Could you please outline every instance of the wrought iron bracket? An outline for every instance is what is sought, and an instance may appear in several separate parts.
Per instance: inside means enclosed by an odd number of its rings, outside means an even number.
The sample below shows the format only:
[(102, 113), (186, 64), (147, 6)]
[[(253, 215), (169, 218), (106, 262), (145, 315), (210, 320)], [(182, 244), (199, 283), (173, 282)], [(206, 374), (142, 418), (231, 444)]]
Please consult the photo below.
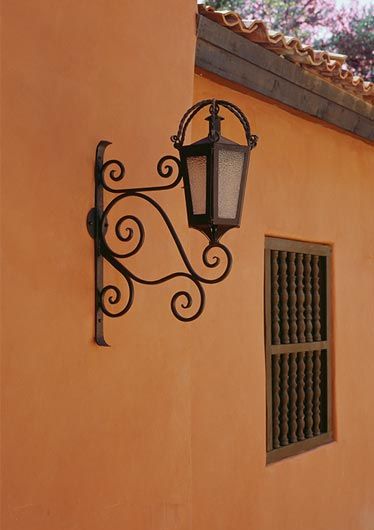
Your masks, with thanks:
[[(105, 151), (112, 142), (100, 141), (96, 149), (94, 174), (95, 180), (95, 206), (89, 212), (87, 218), (87, 229), (94, 242), (95, 272), (95, 342), (101, 346), (109, 346), (104, 337), (104, 316), (115, 318), (126, 314), (130, 309), (134, 300), (134, 284), (157, 285), (179, 277), (188, 279), (198, 296), (197, 303), (191, 293), (185, 290), (178, 290), (172, 297), (170, 304), (173, 315), (179, 320), (185, 322), (194, 320), (200, 316), (205, 306), (205, 292), (202, 284), (212, 284), (220, 282), (228, 276), (232, 265), (232, 255), (226, 246), (217, 241), (210, 241), (202, 253), (202, 262), (206, 269), (220, 271), (214, 278), (207, 278), (199, 274), (192, 266), (170, 219), (164, 210), (148, 192), (159, 192), (175, 188), (182, 181), (182, 173), (179, 159), (173, 156), (163, 156), (157, 164), (158, 175), (165, 179), (170, 179), (169, 183), (163, 185), (139, 188), (125, 188), (117, 187), (125, 177), (125, 167), (119, 160), (111, 159), (104, 162)], [(108, 219), (114, 207), (120, 203), (124, 205), (127, 197), (136, 197), (145, 201), (156, 210), (165, 224), (176, 246), (184, 266), (184, 270), (172, 273), (155, 280), (144, 279), (134, 274), (126, 264), (126, 259), (136, 254), (142, 247), (145, 237), (145, 230), (142, 222), (136, 215), (128, 214), (120, 216), (114, 223), (112, 232)], [(128, 289), (127, 298), (125, 298), (119, 286), (105, 283), (104, 274), (104, 262), (108, 263), (125, 279)], [(114, 250), (108, 240), (107, 233), (112, 233), (116, 241), (125, 245), (132, 244), (132, 249), (121, 252)]]

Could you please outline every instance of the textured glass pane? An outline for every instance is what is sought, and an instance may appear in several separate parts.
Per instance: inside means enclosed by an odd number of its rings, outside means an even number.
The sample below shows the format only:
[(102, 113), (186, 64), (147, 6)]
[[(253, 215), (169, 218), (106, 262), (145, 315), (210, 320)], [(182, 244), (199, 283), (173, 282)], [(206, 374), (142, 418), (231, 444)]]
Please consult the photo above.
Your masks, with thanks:
[(193, 157), (188, 157), (187, 162), (192, 201), (192, 206), (193, 214), (197, 215), (206, 213), (206, 169), (207, 165), (206, 156), (197, 156)]
[(244, 153), (239, 151), (225, 150), (220, 150), (218, 154), (218, 215), (220, 218), (231, 219), (235, 219), (237, 214), (238, 203), (244, 158)]

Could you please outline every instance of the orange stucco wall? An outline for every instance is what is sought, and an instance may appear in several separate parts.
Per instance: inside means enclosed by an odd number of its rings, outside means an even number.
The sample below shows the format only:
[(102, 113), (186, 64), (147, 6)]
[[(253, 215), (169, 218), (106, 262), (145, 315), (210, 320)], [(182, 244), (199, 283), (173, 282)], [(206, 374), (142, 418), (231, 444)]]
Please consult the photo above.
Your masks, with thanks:
[[(374, 222), (373, 211), (374, 189), (374, 149), (365, 142), (313, 121), (305, 119), (250, 95), (241, 93), (205, 78), (195, 76), (195, 100), (213, 97), (233, 101), (245, 112), (260, 140), (252, 155), (242, 228), (228, 233), (225, 240), (235, 255), (234, 270), (225, 285), (211, 293), (205, 319), (206, 325), (215, 328), (214, 336), (203, 334), (200, 340), (200, 354), (194, 355), (192, 416), (193, 496), (194, 529), (229, 529), (287, 530), (369, 530), (374, 527), (374, 413), (372, 407), (374, 394), (372, 382), (374, 341), (373, 327), (374, 309)], [(333, 337), (335, 442), (312, 451), (271, 465), (265, 466), (265, 379), (263, 311), (263, 252), (265, 235), (270, 235), (333, 244)], [(244, 141), (238, 126), (228, 119), (223, 122), (224, 135)], [(194, 134), (201, 137), (200, 123)]]
[[(3, 286), (2, 299), (3, 401), (3, 494), (2, 513), (4, 530), (135, 530), (191, 527), (190, 430), (190, 350), (187, 340), (192, 328), (174, 322), (169, 309), (171, 286), (137, 289), (134, 308), (125, 320), (109, 322), (106, 327), (110, 349), (96, 347), (93, 340), (93, 243), (86, 231), (86, 216), (93, 203), (93, 161), (96, 144), (101, 138), (114, 141), (110, 154), (126, 161), (128, 185), (161, 183), (155, 168), (160, 156), (174, 151), (168, 138), (175, 133), (181, 114), (192, 104), (195, 34), (195, 1), (176, 0), (137, 2), (113, 0), (48, 0), (3, 1), (2, 131), (3, 173), (2, 205), (3, 225)], [(159, 241), (158, 229), (147, 231), (146, 257), (135, 270), (146, 277), (159, 275), (163, 268), (171, 269), (177, 260), (173, 246)], [(181, 189), (161, 197), (177, 225), (186, 226)]]
[[(135, 3), (106, 0), (3, 1), (2, 132), (2, 529), (7, 530), (306, 530), (371, 530), (374, 526), (374, 422), (372, 381), (374, 340), (372, 331), (374, 278), (373, 151), (365, 142), (285, 111), (275, 105), (193, 75), (195, 38), (195, 1), (169, 0)], [(207, 288), (207, 306), (202, 317), (192, 324), (179, 323), (170, 313), (170, 298), (183, 282), (155, 287), (136, 286), (134, 307), (126, 317), (106, 321), (106, 336), (112, 348), (98, 348), (93, 341), (93, 244), (86, 231), (86, 214), (93, 204), (93, 160), (95, 145), (102, 138), (114, 141), (109, 153), (126, 161), (128, 185), (152, 185), (159, 180), (155, 168), (159, 157), (173, 152), (168, 139), (175, 132), (180, 116), (194, 100), (215, 96), (230, 99), (244, 109), (261, 141), (253, 154), (241, 230), (230, 231), (224, 238), (234, 255), (234, 269), (225, 283)], [(265, 234), (326, 242), (334, 245), (333, 298), (336, 443), (270, 466), (265, 466), (265, 404), (263, 318), (263, 251)], [(129, 206), (143, 218), (147, 230), (144, 251), (131, 262), (136, 273), (150, 279), (182, 267), (175, 250), (157, 217), (145, 206), (134, 200)], [(187, 229), (182, 188), (159, 195), (196, 264), (200, 258), (202, 235)], [(240, 128), (226, 120), (225, 133), (240, 138)], [(192, 132), (196, 138), (201, 134), (200, 121)]]

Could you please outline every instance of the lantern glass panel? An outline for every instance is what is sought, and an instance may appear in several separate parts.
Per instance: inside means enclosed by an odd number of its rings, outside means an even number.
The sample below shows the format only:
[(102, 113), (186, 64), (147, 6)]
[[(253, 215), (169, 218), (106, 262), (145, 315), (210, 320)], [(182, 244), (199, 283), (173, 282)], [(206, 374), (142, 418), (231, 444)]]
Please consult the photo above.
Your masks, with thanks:
[(225, 149), (220, 149), (218, 153), (218, 217), (222, 219), (235, 219), (238, 212), (238, 204), (243, 171), (244, 159), (245, 152), (240, 151)]
[(190, 187), (193, 214), (197, 215), (206, 214), (207, 174), (207, 156), (189, 156), (187, 159), (187, 164)]

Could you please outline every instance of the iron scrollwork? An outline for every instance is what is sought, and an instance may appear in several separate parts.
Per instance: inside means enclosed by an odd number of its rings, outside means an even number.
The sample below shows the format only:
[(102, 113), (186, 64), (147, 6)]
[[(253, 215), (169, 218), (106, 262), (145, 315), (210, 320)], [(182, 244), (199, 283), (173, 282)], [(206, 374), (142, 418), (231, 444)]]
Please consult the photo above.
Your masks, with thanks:
[[(194, 306), (193, 295), (186, 290), (179, 290), (173, 294), (170, 304), (173, 315), (180, 321), (187, 322), (197, 319), (205, 308), (205, 292), (202, 284), (214, 284), (222, 281), (228, 276), (232, 265), (232, 256), (227, 247), (218, 241), (209, 241), (202, 254), (202, 264), (210, 270), (220, 268), (220, 274), (214, 278), (207, 278), (199, 274), (193, 267), (176, 232), (170, 219), (164, 210), (148, 192), (157, 192), (169, 190), (178, 186), (183, 178), (179, 159), (171, 155), (162, 157), (157, 166), (157, 172), (160, 177), (171, 180), (167, 184), (156, 186), (137, 188), (125, 188), (115, 187), (125, 179), (125, 167), (121, 161), (114, 159), (104, 161), (105, 150), (111, 143), (107, 141), (100, 141), (96, 149), (95, 168), (95, 207), (89, 212), (87, 220), (88, 230), (95, 242), (95, 309), (96, 313), (95, 340), (99, 346), (108, 346), (104, 337), (103, 316), (115, 318), (126, 314), (134, 303), (134, 284), (155, 285), (177, 278), (184, 278), (190, 281), (198, 294), (198, 301), (192, 313), (184, 314)], [(183, 262), (185, 270), (172, 273), (153, 280), (143, 278), (135, 274), (125, 264), (125, 259), (138, 253), (142, 247), (145, 239), (145, 229), (141, 220), (135, 215), (129, 214), (121, 216), (115, 221), (114, 232), (117, 241), (121, 243), (136, 243), (129, 252), (119, 252), (113, 249), (107, 238), (109, 222), (108, 218), (114, 207), (120, 203), (124, 204), (128, 197), (135, 197), (147, 202), (157, 211), (168, 230)], [(124, 279), (128, 289), (126, 300), (120, 286), (104, 282), (104, 261), (110, 264)], [(114, 197), (104, 206), (104, 191)], [(225, 261), (220, 267), (222, 256)], [(222, 255), (218, 255), (215, 250)]]

